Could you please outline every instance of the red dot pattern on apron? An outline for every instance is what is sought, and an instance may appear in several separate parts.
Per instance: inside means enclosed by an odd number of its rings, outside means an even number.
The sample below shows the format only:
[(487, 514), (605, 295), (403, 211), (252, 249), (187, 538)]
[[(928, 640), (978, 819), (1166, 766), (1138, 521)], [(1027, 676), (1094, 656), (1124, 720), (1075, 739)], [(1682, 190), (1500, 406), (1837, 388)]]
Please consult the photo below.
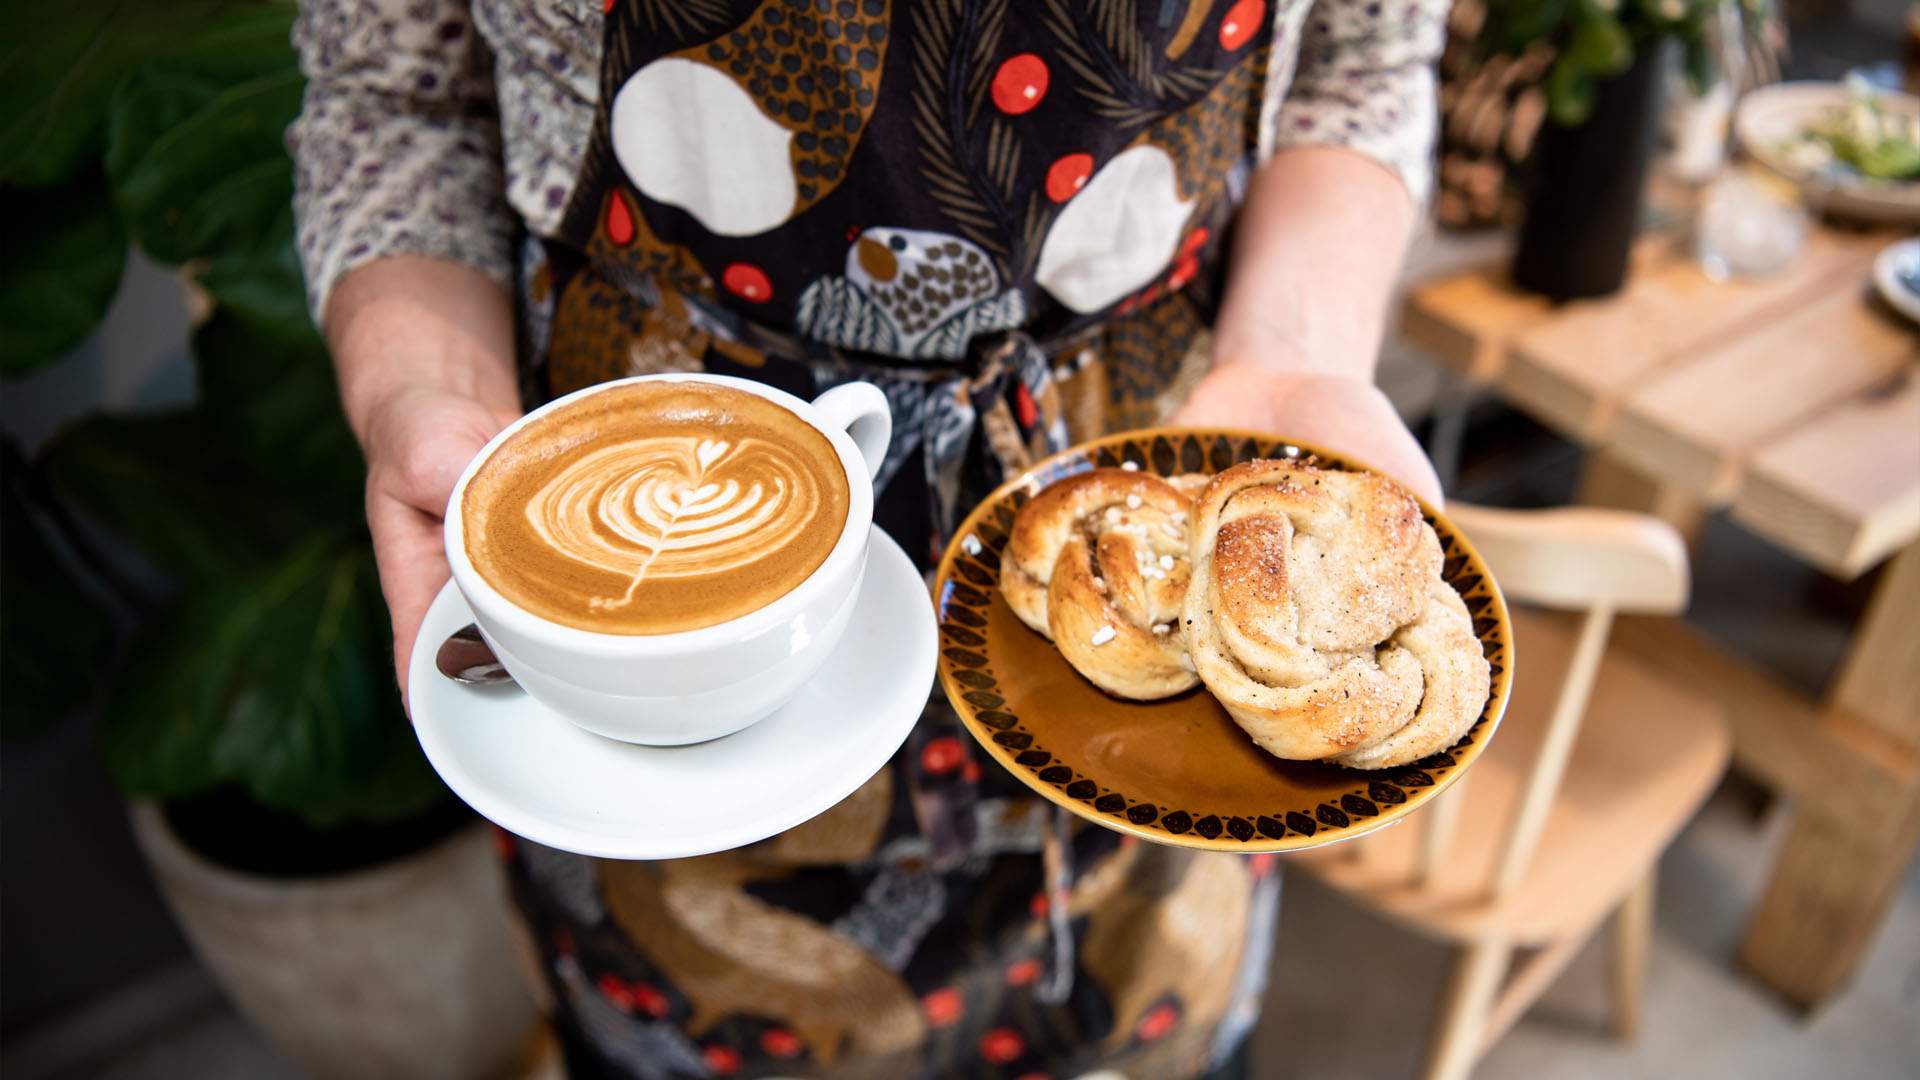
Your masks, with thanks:
[(617, 191), (608, 196), (608, 204), (605, 216), (605, 229), (607, 237), (614, 245), (623, 247), (632, 243), (635, 237), (636, 230), (632, 212), (626, 201)]
[(1001, 64), (991, 83), (991, 95), (995, 105), (1002, 112), (1011, 116), (1021, 115), (1037, 107), (1046, 95), (1050, 81), (1050, 72), (1044, 61), (1034, 53), (1024, 53), (1012, 57)]
[(1047, 173), (1045, 185), (1048, 198), (1057, 203), (1063, 203), (1072, 198), (1086, 183), (1093, 171), (1093, 158), (1089, 153), (1077, 152), (1062, 156), (1051, 165)]
[(1237, 50), (1247, 44), (1262, 25), (1266, 8), (1263, 0), (1241, 0), (1228, 9), (1221, 23), (1219, 38), (1221, 45), (1228, 50)]
[(980, 1050), (983, 1057), (996, 1064), (1007, 1064), (1019, 1058), (1025, 1051), (1024, 1041), (1018, 1033), (1009, 1028), (995, 1028), (981, 1037)]
[(770, 280), (766, 273), (758, 267), (748, 263), (732, 263), (723, 272), (722, 283), (727, 290), (737, 296), (755, 303), (764, 303), (772, 299), (773, 292)]

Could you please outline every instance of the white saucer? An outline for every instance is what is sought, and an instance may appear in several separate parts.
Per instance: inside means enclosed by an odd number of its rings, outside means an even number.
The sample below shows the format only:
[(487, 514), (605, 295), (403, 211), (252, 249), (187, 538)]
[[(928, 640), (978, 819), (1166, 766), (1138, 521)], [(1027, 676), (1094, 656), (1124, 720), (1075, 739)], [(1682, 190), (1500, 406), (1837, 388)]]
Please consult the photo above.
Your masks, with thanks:
[(820, 671), (787, 706), (744, 731), (706, 743), (679, 747), (647, 747), (616, 742), (585, 731), (544, 708), (511, 684), (481, 687), (456, 684), (434, 670), (433, 655), (446, 636), (473, 620), (468, 607), (451, 581), (431, 606), (413, 651), (409, 680), (414, 726), (427, 757), (449, 787), (479, 813), (507, 830), (550, 847), (605, 858), (666, 860), (732, 849), (778, 834), (836, 805), (884, 766), (920, 717), (932, 686), (937, 645), (934, 613), (925, 582), (898, 544), (875, 527), (864, 582), (845, 637)]

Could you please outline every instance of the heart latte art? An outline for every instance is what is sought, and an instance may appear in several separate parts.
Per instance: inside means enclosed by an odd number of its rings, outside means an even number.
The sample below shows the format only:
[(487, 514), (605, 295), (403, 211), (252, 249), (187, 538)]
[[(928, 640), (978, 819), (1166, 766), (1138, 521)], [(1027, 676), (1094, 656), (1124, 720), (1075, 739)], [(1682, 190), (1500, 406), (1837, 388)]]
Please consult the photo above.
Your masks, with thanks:
[(601, 632), (651, 634), (698, 628), (746, 614), (787, 593), (817, 568), (837, 541), (847, 514), (847, 484), (834, 448), (818, 431), (775, 403), (751, 394), (710, 384), (662, 382), (633, 384), (593, 395), (531, 423), (502, 444), (474, 476), (463, 499), (468, 555), (484, 578), (516, 604), (553, 621)]
[(589, 597), (589, 607), (596, 610), (626, 607), (645, 581), (710, 575), (749, 565), (767, 549), (785, 547), (808, 522), (800, 508), (816, 504), (819, 494), (801, 459), (777, 444), (753, 437), (735, 441), (690, 435), (660, 435), (613, 444), (573, 462), (547, 482), (525, 508), (530, 526), (556, 553), (631, 579), (618, 596)]

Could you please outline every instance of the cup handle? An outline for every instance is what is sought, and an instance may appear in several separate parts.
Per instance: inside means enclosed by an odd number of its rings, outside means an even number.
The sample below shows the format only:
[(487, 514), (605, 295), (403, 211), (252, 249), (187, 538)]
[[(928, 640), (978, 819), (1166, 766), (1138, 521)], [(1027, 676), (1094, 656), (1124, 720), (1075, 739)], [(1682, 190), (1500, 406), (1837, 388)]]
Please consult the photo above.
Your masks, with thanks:
[(812, 406), (823, 415), (828, 426), (844, 429), (853, 440), (866, 464), (870, 478), (877, 476), (885, 457), (892, 430), (891, 410), (885, 394), (871, 383), (855, 381), (832, 388), (814, 399)]

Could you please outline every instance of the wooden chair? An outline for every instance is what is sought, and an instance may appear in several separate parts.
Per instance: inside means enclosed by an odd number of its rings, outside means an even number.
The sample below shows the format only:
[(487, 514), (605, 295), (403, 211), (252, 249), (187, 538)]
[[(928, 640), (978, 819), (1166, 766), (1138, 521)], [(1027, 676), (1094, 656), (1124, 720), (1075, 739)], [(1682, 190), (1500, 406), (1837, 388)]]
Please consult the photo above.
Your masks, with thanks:
[[(1687, 603), (1688, 567), (1684, 544), (1674, 529), (1649, 516), (1594, 508), (1506, 511), (1452, 504), (1448, 512), (1485, 556), (1514, 611), (1516, 686), (1504, 723), (1474, 770), (1410, 825), (1300, 857), (1294, 864), (1393, 921), (1461, 947), (1442, 1001), (1425, 1071), (1438, 1080), (1461, 1079), (1552, 982), (1610, 913), (1615, 917), (1611, 977), (1614, 1028), (1622, 1038), (1635, 1033), (1651, 921), (1656, 860), (1714, 787), (1729, 758), (1730, 738), (1717, 706), (1605, 647), (1615, 613), (1678, 613)], [(1578, 618), (1526, 610), (1524, 606), (1579, 613)]]

